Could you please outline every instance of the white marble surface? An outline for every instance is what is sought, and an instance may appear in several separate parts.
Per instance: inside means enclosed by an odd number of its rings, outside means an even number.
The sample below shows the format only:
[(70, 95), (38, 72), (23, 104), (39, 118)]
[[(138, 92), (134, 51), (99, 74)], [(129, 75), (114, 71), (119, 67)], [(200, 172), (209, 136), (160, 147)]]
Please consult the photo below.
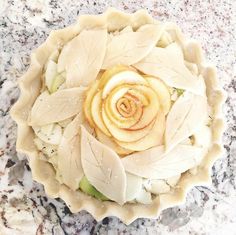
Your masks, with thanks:
[[(72, 235), (79, 234), (174, 234), (183, 235), (187, 234), (196, 235), (210, 234), (219, 235), (223, 234), (230, 235), (236, 234), (236, 117), (235, 105), (236, 101), (235, 57), (236, 53), (235, 38), (236, 3), (232, 0), (191, 0), (179, 1), (175, 0), (151, 1), (138, 0), (134, 1), (96, 1), (90, 0), (86, 1), (78, 0), (65, 1), (61, 0), (0, 0), (0, 235), (14, 235), (53, 234), (57, 235), (68, 234)], [(102, 222), (97, 222), (85, 211), (72, 215), (62, 201), (47, 198), (41, 185), (32, 181), (30, 169), (24, 156), (17, 154), (15, 150), (16, 126), (9, 116), (9, 109), (18, 97), (17, 79), (25, 72), (29, 64), (29, 56), (32, 49), (40, 45), (46, 38), (50, 31), (73, 23), (78, 15), (85, 13), (99, 13), (104, 11), (109, 5), (130, 12), (141, 8), (146, 9), (155, 17), (160, 20), (169, 20), (177, 22), (185, 33), (201, 42), (206, 53), (207, 58), (217, 66), (221, 83), (228, 94), (228, 98), (224, 108), (228, 126), (225, 132), (224, 139), (225, 154), (214, 165), (212, 175), (213, 183), (211, 187), (195, 187), (188, 195), (186, 203), (179, 207), (165, 210), (157, 220), (139, 219), (128, 226), (125, 225), (116, 218), (105, 218)]]

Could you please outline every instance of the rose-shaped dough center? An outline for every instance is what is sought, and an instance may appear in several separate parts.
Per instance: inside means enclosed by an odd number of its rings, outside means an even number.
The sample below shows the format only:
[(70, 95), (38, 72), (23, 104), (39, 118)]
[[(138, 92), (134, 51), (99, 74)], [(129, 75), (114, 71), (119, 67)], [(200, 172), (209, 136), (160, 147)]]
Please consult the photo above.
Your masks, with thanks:
[(147, 76), (143, 76), (137, 71), (130, 67), (119, 65), (107, 70), (97, 78), (96, 82), (88, 89), (84, 107), (85, 115), (89, 123), (96, 130), (98, 139), (103, 143), (105, 138), (101, 138), (101, 133), (110, 138), (110, 142), (114, 143), (120, 147), (114, 150), (119, 153), (122, 148), (123, 155), (126, 149), (128, 155), (131, 151), (141, 151), (163, 143), (163, 136), (165, 129), (165, 116), (169, 109), (170, 97), (169, 90), (163, 82), (156, 78)]

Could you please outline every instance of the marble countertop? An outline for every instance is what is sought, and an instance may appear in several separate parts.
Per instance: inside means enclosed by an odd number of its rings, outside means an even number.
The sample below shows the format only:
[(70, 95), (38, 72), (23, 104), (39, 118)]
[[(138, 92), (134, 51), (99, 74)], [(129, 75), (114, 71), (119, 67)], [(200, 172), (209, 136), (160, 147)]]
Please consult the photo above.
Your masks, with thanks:
[[(236, 54), (235, 37), (236, 4), (229, 0), (198, 0), (146, 1), (142, 0), (112, 1), (74, 0), (68, 1), (58, 0), (0, 0), (0, 17), (0, 235), (32, 235), (93, 234), (174, 234), (183, 235), (187, 234), (196, 235), (210, 234), (219, 235), (223, 234), (231, 235), (236, 234), (236, 113), (235, 107), (236, 97), (235, 58)], [(116, 218), (112, 217), (106, 218), (99, 222), (95, 221), (91, 215), (84, 211), (72, 215), (62, 200), (51, 199), (46, 196), (41, 185), (32, 181), (31, 174), (26, 158), (15, 151), (16, 125), (9, 116), (9, 109), (19, 95), (19, 90), (17, 86), (17, 80), (26, 70), (29, 64), (29, 56), (32, 49), (40, 45), (47, 37), (50, 31), (73, 23), (79, 15), (86, 13), (102, 13), (109, 5), (128, 12), (132, 12), (138, 9), (146, 9), (155, 17), (160, 20), (176, 21), (185, 33), (201, 42), (209, 60), (216, 64), (220, 80), (228, 96), (224, 109), (228, 125), (224, 137), (224, 144), (225, 154), (213, 165), (212, 178), (213, 183), (211, 187), (196, 187), (191, 190), (184, 205), (163, 211), (160, 217), (156, 220), (144, 219), (139, 219), (127, 226)]]

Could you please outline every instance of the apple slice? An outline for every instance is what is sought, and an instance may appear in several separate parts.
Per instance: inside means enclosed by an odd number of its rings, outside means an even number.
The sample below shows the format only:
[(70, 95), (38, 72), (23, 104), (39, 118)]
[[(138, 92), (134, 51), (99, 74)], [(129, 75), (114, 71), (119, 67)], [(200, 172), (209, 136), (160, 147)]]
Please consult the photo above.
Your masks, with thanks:
[(49, 88), (50, 93), (53, 93), (57, 91), (61, 85), (65, 82), (65, 77), (63, 72), (62, 74), (58, 74), (54, 79), (52, 83), (50, 90)]
[(136, 71), (135, 69), (128, 66), (122, 65), (117, 65), (105, 71), (102, 75), (99, 81), (99, 87), (100, 89), (103, 88), (106, 83), (116, 74), (123, 71), (128, 71), (133, 70), (131, 71)]
[[(142, 114), (142, 110), (141, 108), (137, 109), (133, 116), (129, 117), (123, 117), (119, 112), (117, 107), (117, 103), (123, 98), (127, 96), (126, 94), (128, 91), (130, 87), (128, 85), (124, 85), (126, 86), (117, 87), (111, 92), (109, 96), (105, 99), (104, 104), (104, 108), (106, 113), (108, 117), (117, 127), (122, 128), (129, 128), (140, 120)], [(133, 97), (126, 97), (130, 99)]]
[(47, 155), (48, 157), (52, 157), (53, 155), (57, 154), (57, 147), (59, 146), (55, 145), (49, 144), (43, 141), (39, 138), (38, 137), (34, 139), (34, 142), (38, 150), (39, 150), (43, 153)]
[(133, 151), (128, 150), (118, 145), (113, 139), (114, 138), (109, 137), (103, 133), (103, 132), (99, 130), (101, 129), (95, 128), (95, 130), (97, 137), (99, 141), (112, 149), (118, 154), (123, 156), (126, 155), (131, 154)]
[(79, 184), (79, 188), (85, 193), (102, 201), (109, 200), (108, 198), (101, 193), (91, 184), (90, 183), (86, 177), (84, 176), (81, 180)]
[(145, 77), (158, 96), (160, 104), (165, 115), (168, 113), (171, 106), (171, 98), (170, 93), (167, 87), (160, 79), (152, 77)]
[(155, 122), (155, 119), (144, 128), (139, 130), (134, 131), (130, 130), (121, 129), (116, 126), (108, 117), (105, 111), (104, 106), (102, 109), (102, 117), (105, 124), (107, 128), (115, 139), (120, 141), (127, 142), (131, 142), (136, 141), (142, 138), (148, 134), (152, 128)]
[(128, 85), (123, 85), (125, 86), (120, 86), (115, 88), (109, 95), (105, 100), (104, 98), (104, 105), (106, 102), (108, 110), (107, 111), (109, 110), (113, 116), (117, 118), (117, 120), (127, 120), (121, 116), (117, 111), (116, 103), (117, 103), (119, 99), (120, 99), (127, 93), (130, 88)]
[(54, 124), (50, 124), (42, 126), (32, 126), (33, 129), (35, 133), (40, 139), (49, 144), (56, 145), (58, 145), (60, 142), (62, 135), (62, 129), (60, 125), (53, 123)]
[(122, 147), (130, 150), (137, 151), (142, 151), (150, 148), (156, 146), (163, 144), (163, 137), (165, 129), (165, 117), (164, 113), (160, 110), (157, 115), (154, 126), (153, 127), (151, 131), (143, 138), (137, 141), (131, 142), (127, 142), (115, 141)]
[(126, 118), (133, 117), (133, 116), (140, 107), (141, 109), (141, 106), (133, 97), (126, 94), (124, 97), (120, 98), (116, 103), (116, 108), (118, 113), (124, 118)]
[(155, 179), (154, 180), (150, 180), (149, 186), (148, 184), (145, 188), (148, 192), (155, 194), (161, 194), (169, 192), (171, 188), (170, 187), (165, 180)]
[(102, 132), (108, 136), (111, 136), (110, 132), (104, 124), (104, 122), (102, 118), (101, 112), (102, 106), (102, 96), (101, 98), (102, 93), (100, 90), (94, 97), (91, 104), (91, 113), (93, 120), (96, 125)]
[(133, 84), (148, 85), (147, 81), (140, 75), (137, 73), (133, 71), (122, 71), (112, 76), (103, 87), (102, 97), (104, 100), (107, 96), (115, 87), (120, 86), (124, 84), (126, 85), (129, 84)]
[(86, 118), (89, 123), (92, 127), (95, 127), (95, 124), (92, 117), (91, 110), (91, 104), (94, 97), (98, 90), (99, 82), (97, 79), (93, 84), (87, 91), (86, 95), (86, 99), (85, 99), (83, 107), (85, 115)]
[(139, 121), (143, 113), (143, 104), (134, 96), (129, 93), (127, 93), (122, 98), (117, 101), (116, 106), (117, 110), (125, 119), (130, 118), (134, 119), (135, 121), (134, 125), (135, 124)]
[[(119, 99), (125, 98), (133, 101), (138, 104), (142, 104), (144, 106), (148, 105), (149, 102), (147, 98), (144, 94), (140, 93), (140, 91), (135, 88), (137, 86), (133, 85), (123, 85), (113, 89), (107, 98), (105, 102), (109, 103), (108, 104), (109, 111), (111, 111), (114, 116), (117, 117), (118, 120), (122, 119), (122, 116), (120, 115), (121, 114), (117, 115), (117, 102), (119, 102)], [(123, 118), (123, 120), (126, 120), (127, 122), (127, 118)]]
[(135, 97), (135, 99), (137, 99), (143, 106), (147, 106), (149, 103), (148, 97), (144, 96), (146, 95), (144, 94), (138, 90), (134, 89), (130, 89), (128, 93), (128, 95), (133, 96), (131, 97)]
[(60, 53), (58, 49), (57, 49), (53, 51), (49, 57), (48, 60), (51, 60), (57, 63), (58, 62), (58, 58)]
[(46, 70), (45, 73), (45, 82), (46, 86), (50, 92), (53, 82), (54, 82), (54, 78), (56, 77), (58, 73), (57, 72), (57, 65), (53, 60), (49, 60), (47, 64)]
[(141, 189), (139, 193), (136, 197), (137, 198), (135, 198), (137, 202), (144, 204), (151, 204), (152, 202), (152, 200), (151, 193), (146, 191), (145, 189)]
[(131, 127), (127, 129), (131, 130), (137, 130), (145, 128), (155, 117), (156, 116), (159, 109), (159, 102), (157, 94), (154, 91), (154, 90), (146, 86), (142, 86), (138, 85), (134, 87), (137, 91), (141, 92), (148, 98), (149, 102), (149, 104), (143, 107), (143, 114), (139, 122), (138, 122), (134, 125)]
[[(146, 86), (142, 85), (123, 85), (117, 87), (110, 93), (105, 102), (105, 110), (107, 115), (118, 127), (123, 128), (130, 130), (135, 130), (142, 129), (146, 126), (153, 120), (157, 113), (159, 108), (159, 104), (158, 97), (154, 90)], [(120, 101), (131, 100), (133, 105), (131, 108), (134, 110), (130, 110), (130, 114), (134, 114), (130, 116), (128, 112), (126, 117), (124, 117), (123, 113), (119, 112), (121, 107), (117, 107)], [(120, 103), (125, 106), (125, 104)]]
[(126, 192), (126, 201), (131, 201), (135, 199), (139, 194), (142, 189), (142, 184), (143, 180), (142, 177), (137, 176), (126, 172), (127, 181)]

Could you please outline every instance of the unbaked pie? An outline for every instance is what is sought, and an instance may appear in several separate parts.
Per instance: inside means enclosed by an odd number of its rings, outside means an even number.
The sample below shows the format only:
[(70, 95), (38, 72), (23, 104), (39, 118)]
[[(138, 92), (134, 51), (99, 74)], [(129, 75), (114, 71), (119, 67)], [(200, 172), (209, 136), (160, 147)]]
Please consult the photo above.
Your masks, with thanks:
[(142, 10), (132, 14), (126, 14), (110, 8), (103, 15), (81, 15), (75, 24), (63, 29), (51, 32), (46, 42), (32, 53), (30, 69), (20, 80), (21, 96), (10, 112), (18, 125), (17, 150), (27, 154), (34, 179), (43, 184), (48, 195), (55, 198), (60, 197), (66, 202), (72, 212), (77, 212), (85, 208), (98, 220), (111, 215), (117, 216), (127, 224), (139, 217), (155, 218), (161, 210), (182, 203), (190, 186), (209, 182), (211, 166), (221, 151), (220, 141), (224, 122), (221, 117), (221, 107), (224, 97), (216, 76), (215, 68), (205, 63), (200, 43), (186, 38), (175, 24), (156, 21)]

